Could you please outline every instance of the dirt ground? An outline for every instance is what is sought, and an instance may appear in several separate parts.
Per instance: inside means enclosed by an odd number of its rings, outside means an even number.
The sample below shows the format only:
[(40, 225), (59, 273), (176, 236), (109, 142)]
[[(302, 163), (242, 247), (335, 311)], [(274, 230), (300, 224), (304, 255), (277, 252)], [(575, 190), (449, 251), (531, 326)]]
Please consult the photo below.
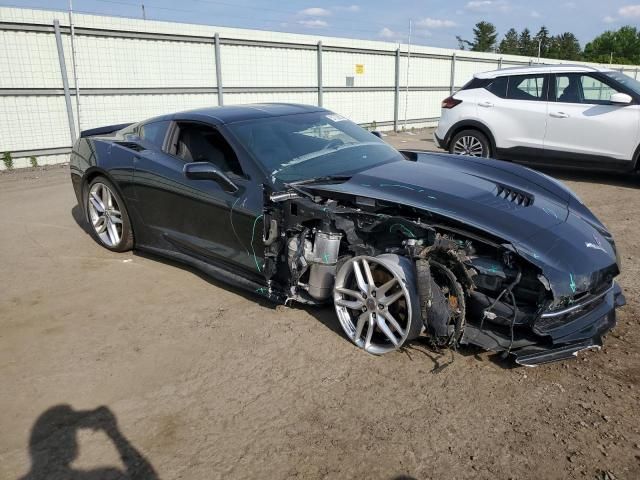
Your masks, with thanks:
[[(128, 469), (140, 472), (138, 478), (187, 479), (305, 478), (438, 479), (640, 478), (640, 264), (639, 179), (612, 175), (550, 172), (570, 185), (613, 232), (622, 252), (624, 272), (619, 279), (628, 301), (603, 350), (584, 353), (577, 360), (532, 369), (512, 368), (486, 353), (470, 350), (437, 354), (418, 342), (406, 350), (381, 357), (367, 355), (350, 344), (342, 334), (331, 309), (275, 308), (250, 295), (207, 279), (192, 270), (137, 253), (114, 254), (98, 246), (81, 227), (66, 167), (0, 174), (0, 478), (61, 478), (72, 470), (80, 478), (105, 478)], [(399, 147), (433, 148), (428, 131), (384, 137)]]

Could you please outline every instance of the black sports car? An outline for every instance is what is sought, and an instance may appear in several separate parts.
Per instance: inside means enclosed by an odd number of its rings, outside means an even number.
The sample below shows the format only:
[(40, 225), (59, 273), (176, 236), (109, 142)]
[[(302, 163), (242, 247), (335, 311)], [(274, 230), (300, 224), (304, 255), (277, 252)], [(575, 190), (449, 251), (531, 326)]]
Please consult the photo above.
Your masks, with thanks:
[(513, 356), (518, 364), (533, 365), (571, 357), (581, 350), (600, 347), (603, 335), (615, 325), (615, 308), (624, 304), (624, 297), (615, 281), (620, 265), (612, 235), (569, 189), (546, 175), (509, 163), (477, 158), (397, 150), (349, 120), (319, 107), (285, 104), (265, 104), (202, 109), (159, 117), (129, 125), (117, 125), (83, 132), (71, 154), (71, 175), (75, 192), (98, 243), (118, 253), (134, 247), (190, 264), (212, 276), (276, 301), (318, 305), (333, 301), (341, 328), (353, 343), (370, 353), (383, 355), (424, 334), (436, 348), (469, 344)]

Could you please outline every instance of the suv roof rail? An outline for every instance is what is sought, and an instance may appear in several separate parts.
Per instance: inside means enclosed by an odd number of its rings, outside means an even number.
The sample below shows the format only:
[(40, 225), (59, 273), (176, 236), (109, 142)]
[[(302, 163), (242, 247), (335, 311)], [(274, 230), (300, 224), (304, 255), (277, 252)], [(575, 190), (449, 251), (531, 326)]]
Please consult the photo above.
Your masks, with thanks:
[(560, 64), (543, 64), (516, 66), (499, 69), (483, 72), (479, 72), (473, 75), (476, 78), (492, 78), (516, 74), (521, 71), (523, 72), (530, 71), (535, 71), (539, 69), (544, 69), (552, 71), (555, 69), (573, 68), (593, 72), (599, 72), (607, 69), (606, 67), (602, 67), (590, 65), (567, 63)]

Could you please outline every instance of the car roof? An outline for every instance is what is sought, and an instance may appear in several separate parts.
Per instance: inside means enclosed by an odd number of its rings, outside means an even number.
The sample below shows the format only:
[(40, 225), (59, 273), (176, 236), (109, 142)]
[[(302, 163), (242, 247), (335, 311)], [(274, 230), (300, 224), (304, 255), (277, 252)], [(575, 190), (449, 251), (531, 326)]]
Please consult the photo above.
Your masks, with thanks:
[(262, 103), (258, 104), (251, 104), (202, 108), (175, 113), (152, 118), (141, 123), (154, 121), (171, 120), (185, 120), (202, 121), (214, 124), (226, 124), (250, 120), (291, 115), (316, 112), (323, 112), (328, 111), (320, 107), (300, 104), (284, 103)]
[(515, 67), (507, 68), (474, 74), (475, 77), (481, 79), (489, 79), (503, 76), (536, 74), (557, 73), (571, 73), (569, 72), (580, 73), (608, 72), (613, 71), (608, 68), (584, 65), (570, 64), (559, 64), (555, 65), (540, 65), (520, 67)]

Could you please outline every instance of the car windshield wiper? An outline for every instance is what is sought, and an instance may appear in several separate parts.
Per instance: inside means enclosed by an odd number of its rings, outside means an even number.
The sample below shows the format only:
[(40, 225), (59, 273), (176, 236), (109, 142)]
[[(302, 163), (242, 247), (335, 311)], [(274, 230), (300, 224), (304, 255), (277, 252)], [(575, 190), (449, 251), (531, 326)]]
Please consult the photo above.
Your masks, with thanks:
[(315, 159), (320, 158), (330, 153), (334, 153), (341, 150), (365, 146), (374, 146), (387, 145), (376, 142), (350, 142), (331, 148), (326, 148), (300, 156), (292, 159), (286, 163), (283, 164), (277, 169), (272, 172), (270, 176), (274, 177), (279, 173), (293, 166)]
[(310, 192), (305, 190), (303, 187), (316, 183), (329, 182), (342, 182), (347, 181), (352, 177), (345, 175), (329, 175), (325, 176), (320, 176), (301, 180), (294, 182), (285, 183), (284, 185), (300, 194), (313, 199), (313, 196)]
[(286, 185), (291, 187), (302, 186), (309, 184), (315, 183), (330, 182), (343, 182), (348, 181), (352, 177), (349, 175), (325, 175), (301, 180), (294, 182), (286, 183)]

